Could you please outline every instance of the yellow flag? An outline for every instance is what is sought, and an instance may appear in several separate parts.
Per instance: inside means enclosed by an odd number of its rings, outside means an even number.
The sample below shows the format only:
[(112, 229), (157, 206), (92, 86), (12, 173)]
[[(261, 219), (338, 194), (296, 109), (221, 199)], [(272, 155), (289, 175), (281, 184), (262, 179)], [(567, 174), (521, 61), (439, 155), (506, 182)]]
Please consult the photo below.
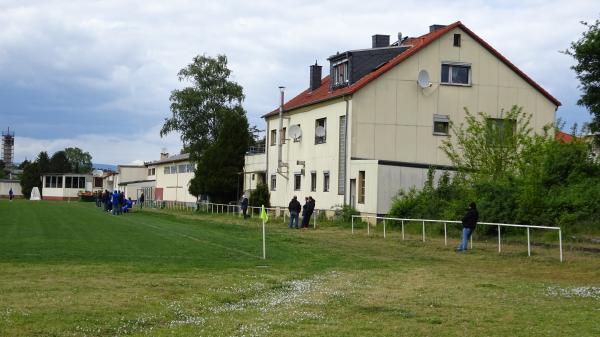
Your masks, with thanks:
[(268, 215), (265, 209), (264, 205), (262, 205), (261, 209), (260, 218), (265, 222), (263, 223), (267, 223), (269, 219)]

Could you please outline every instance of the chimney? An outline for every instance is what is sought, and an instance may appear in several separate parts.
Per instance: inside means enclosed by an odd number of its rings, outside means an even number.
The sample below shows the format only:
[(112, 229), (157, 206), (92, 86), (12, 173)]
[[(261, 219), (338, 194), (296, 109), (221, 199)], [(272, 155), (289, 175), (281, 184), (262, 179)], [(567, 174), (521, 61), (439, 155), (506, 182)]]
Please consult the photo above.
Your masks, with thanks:
[(321, 86), (322, 68), (322, 66), (318, 65), (316, 60), (315, 64), (310, 66), (310, 91), (314, 91), (315, 90)]
[(430, 33), (436, 31), (445, 27), (446, 27), (446, 25), (434, 24), (429, 27)]
[(169, 153), (168, 153), (166, 148), (163, 148), (160, 154), (160, 160), (165, 159), (169, 157)]
[(372, 36), (372, 48), (374, 48), (389, 47), (390, 43), (390, 35), (385, 35), (377, 34)]

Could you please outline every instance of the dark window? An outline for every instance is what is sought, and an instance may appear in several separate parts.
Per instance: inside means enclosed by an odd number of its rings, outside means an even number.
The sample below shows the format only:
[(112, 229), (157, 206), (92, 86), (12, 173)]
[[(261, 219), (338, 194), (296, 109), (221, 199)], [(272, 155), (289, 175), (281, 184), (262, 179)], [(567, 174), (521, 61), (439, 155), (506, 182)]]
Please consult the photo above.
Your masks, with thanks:
[(294, 177), (294, 190), (298, 191), (299, 190), (301, 189), (301, 174), (295, 174)]
[(101, 188), (103, 184), (102, 183), (102, 178), (98, 177), (95, 177), (94, 180), (94, 187), (97, 188)]
[(45, 179), (45, 187), (48, 188), (50, 187), (51, 182), (51, 178), (50, 176), (46, 176)]
[(468, 65), (463, 65), (441, 64), (441, 83), (448, 84), (455, 84), (470, 85), (470, 73), (471, 67)]
[(68, 176), (66, 177), (65, 178), (65, 188), (72, 188), (72, 177)]
[(80, 189), (84, 189), (85, 187), (85, 177), (79, 177), (79, 187)]
[(489, 145), (496, 146), (502, 146), (507, 144), (513, 137), (515, 131), (516, 125), (516, 120), (504, 119), (488, 118), (486, 121), (487, 128), (486, 133), (487, 133), (486, 138)]
[(461, 45), (461, 34), (454, 34), (454, 38), (453, 45), (456, 47), (460, 47)]
[(348, 60), (344, 60), (333, 65), (332, 70), (333, 87), (346, 85), (349, 81)]
[(172, 174), (176, 174), (177, 172), (177, 167), (178, 166), (174, 165), (170, 167), (170, 173)]
[(281, 144), (285, 144), (286, 140), (286, 129), (287, 128), (283, 127), (281, 133), (281, 140), (280, 138)]
[(272, 146), (276, 145), (277, 130), (276, 129), (272, 129), (270, 135), (270, 145)]
[(170, 174), (170, 168), (171, 167), (168, 166), (164, 167), (164, 174)]
[(64, 177), (61, 176), (57, 177), (57, 188), (62, 188), (63, 178)]
[(182, 165), (178, 165), (178, 172), (181, 173), (186, 173), (187, 171), (187, 165), (185, 164), (180, 164)]
[(447, 135), (448, 133), (449, 127), (449, 123), (447, 122), (438, 121), (434, 121), (434, 133), (437, 134), (443, 134)]
[(330, 177), (329, 172), (324, 172), (323, 183), (323, 191), (325, 192), (329, 192), (330, 186)]
[(251, 180), (254, 181), (255, 179), (255, 174), (252, 174), (251, 176)]
[(326, 118), (320, 118), (322, 119), (317, 119), (315, 122), (315, 144), (322, 144), (326, 142)]
[(363, 204), (365, 203), (365, 171), (359, 171), (358, 182), (358, 203)]
[(316, 192), (317, 179), (317, 175), (316, 172), (311, 172), (311, 192)]
[(274, 174), (272, 175), (271, 176), (271, 191), (275, 191), (276, 189), (276, 175)]

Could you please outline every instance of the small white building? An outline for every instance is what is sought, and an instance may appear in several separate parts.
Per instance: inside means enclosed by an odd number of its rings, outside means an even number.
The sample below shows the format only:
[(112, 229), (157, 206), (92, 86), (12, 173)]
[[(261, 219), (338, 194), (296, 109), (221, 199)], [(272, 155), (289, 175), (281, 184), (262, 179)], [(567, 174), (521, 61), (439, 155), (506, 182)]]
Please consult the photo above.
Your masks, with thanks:
[(82, 193), (92, 193), (94, 180), (92, 174), (59, 173), (49, 173), (42, 176), (42, 190), (41, 192), (43, 200), (77, 200)]
[(7, 179), (0, 179), (0, 198), (8, 198), (10, 189), (12, 189), (14, 197), (22, 197), (22, 193), (21, 189), (20, 182), (19, 180)]

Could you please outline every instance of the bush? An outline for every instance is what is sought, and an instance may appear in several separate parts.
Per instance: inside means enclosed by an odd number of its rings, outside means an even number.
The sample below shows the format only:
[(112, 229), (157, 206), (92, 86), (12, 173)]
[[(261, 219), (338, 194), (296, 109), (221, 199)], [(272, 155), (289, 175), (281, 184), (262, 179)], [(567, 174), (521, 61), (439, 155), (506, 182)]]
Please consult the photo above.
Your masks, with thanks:
[(249, 197), (249, 206), (261, 207), (263, 205), (266, 207), (270, 207), (270, 193), (266, 184), (258, 184), (256, 189), (252, 191)]
[(358, 215), (361, 213), (349, 205), (344, 205), (341, 209), (338, 214), (339, 219), (344, 223), (348, 223), (352, 221), (352, 216), (354, 215)]

